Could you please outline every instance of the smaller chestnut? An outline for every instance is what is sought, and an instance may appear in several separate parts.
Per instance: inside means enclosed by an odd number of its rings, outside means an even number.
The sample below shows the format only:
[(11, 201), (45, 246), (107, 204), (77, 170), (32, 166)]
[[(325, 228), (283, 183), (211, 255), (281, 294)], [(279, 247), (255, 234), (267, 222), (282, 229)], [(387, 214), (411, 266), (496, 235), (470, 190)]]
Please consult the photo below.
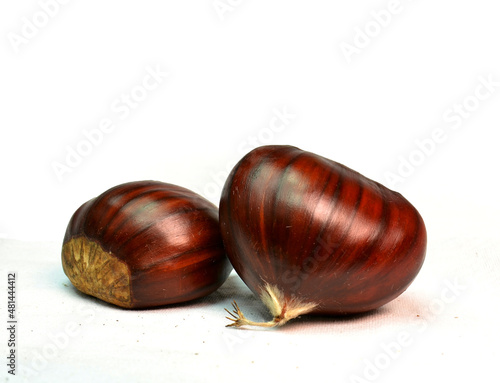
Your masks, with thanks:
[(84, 293), (124, 308), (144, 308), (183, 302), (208, 295), (220, 287), (227, 278), (232, 268), (224, 252), (218, 220), (218, 210), (216, 206), (194, 192), (176, 185), (155, 181), (137, 181), (116, 186), (106, 191), (99, 196), (83, 204), (73, 215), (68, 225), (62, 246), (62, 264), (65, 273), (76, 288)]

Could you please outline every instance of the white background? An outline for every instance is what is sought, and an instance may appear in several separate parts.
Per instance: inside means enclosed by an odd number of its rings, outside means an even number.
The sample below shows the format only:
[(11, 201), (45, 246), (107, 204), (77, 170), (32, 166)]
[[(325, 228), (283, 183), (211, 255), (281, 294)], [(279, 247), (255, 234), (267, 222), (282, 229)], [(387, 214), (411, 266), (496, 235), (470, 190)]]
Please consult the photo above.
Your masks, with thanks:
[[(189, 2), (157, 1), (69, 1), (65, 4), (45, 0), (9, 2), (0, 4), (0, 25), (4, 36), (0, 45), (0, 161), (2, 181), (0, 211), (2, 282), (5, 278), (4, 267), (20, 272), (20, 312), (25, 312), (21, 329), (20, 362), (30, 366), (35, 355), (72, 321), (80, 323), (91, 317), (86, 329), (58, 351), (59, 364), (52, 360), (28, 381), (85, 381), (84, 372), (97, 381), (145, 381), (169, 373), (173, 380), (208, 380), (208, 376), (243, 381), (278, 377), (289, 380), (323, 375), (330, 381), (353, 381), (353, 376), (382, 381), (433, 378), (428, 366), (439, 369), (442, 378), (475, 378), (499, 357), (489, 329), (498, 301), (498, 278), (492, 270), (498, 263), (499, 240), (498, 128), (500, 124), (500, 7), (496, 1), (304, 1), (210, 0)], [(249, 306), (255, 302), (235, 276), (213, 297), (192, 307), (124, 313), (74, 293), (59, 265), (59, 250), (67, 223), (77, 206), (118, 183), (153, 178), (191, 188), (217, 204), (227, 171), (251, 148), (266, 144), (289, 144), (331, 158), (401, 192), (418, 208), (427, 224), (429, 244), (426, 265), (412, 287), (384, 311), (357, 321), (306, 321), (283, 332), (256, 333), (241, 343), (236, 351), (228, 345), (222, 310), (238, 293)], [(395, 338), (457, 278), (469, 287), (429, 322), (429, 331), (417, 334), (408, 352), (401, 352), (380, 375), (364, 376), (366, 361), (375, 360), (383, 343)], [(158, 336), (142, 339), (137, 347), (124, 347), (119, 339), (134, 338), (137, 321), (168, 338), (160, 345)], [(85, 134), (98, 129), (103, 120), (113, 122), (113, 129), (89, 144)], [(152, 70), (169, 73), (150, 85), (153, 89), (142, 91), (140, 85)], [(159, 326), (169, 314), (174, 322), (190, 314), (192, 323), (181, 328)], [(277, 113), (289, 115), (277, 131), (269, 128)], [(83, 302), (94, 311), (90, 317), (72, 309)], [(200, 348), (194, 337), (208, 334), (212, 344)], [(85, 149), (78, 161), (68, 153)], [(132, 96), (133, 108), (121, 100)], [(400, 178), (392, 184), (387, 173)], [(196, 321), (203, 314), (207, 321)]]

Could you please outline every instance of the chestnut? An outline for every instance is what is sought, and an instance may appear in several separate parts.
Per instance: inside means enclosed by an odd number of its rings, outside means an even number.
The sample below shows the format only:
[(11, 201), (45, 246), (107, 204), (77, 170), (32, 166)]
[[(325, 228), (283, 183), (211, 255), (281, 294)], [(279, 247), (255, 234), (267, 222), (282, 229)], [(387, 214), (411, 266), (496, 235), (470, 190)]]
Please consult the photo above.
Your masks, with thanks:
[(418, 211), (401, 195), (341, 164), (315, 154), (290, 146), (264, 146), (255, 149), (242, 158), (233, 169), (224, 186), (220, 202), (220, 223), (225, 249), (234, 269), (253, 292), (258, 295), (271, 312), (273, 320), (261, 323), (248, 320), (234, 302), (234, 312), (229, 312), (232, 326), (254, 325), (270, 327), (279, 326), (302, 314), (346, 315), (360, 313), (375, 309), (392, 300), (404, 292), (417, 275), (424, 261), (427, 235), (424, 223)]
[(84, 293), (124, 308), (143, 308), (183, 302), (208, 295), (222, 285), (227, 278), (232, 268), (224, 252), (218, 221), (218, 210), (213, 204), (197, 194), (183, 187), (156, 181), (138, 181), (118, 185), (85, 203), (74, 213), (67, 227), (62, 248), (62, 265), (65, 273), (76, 288)]

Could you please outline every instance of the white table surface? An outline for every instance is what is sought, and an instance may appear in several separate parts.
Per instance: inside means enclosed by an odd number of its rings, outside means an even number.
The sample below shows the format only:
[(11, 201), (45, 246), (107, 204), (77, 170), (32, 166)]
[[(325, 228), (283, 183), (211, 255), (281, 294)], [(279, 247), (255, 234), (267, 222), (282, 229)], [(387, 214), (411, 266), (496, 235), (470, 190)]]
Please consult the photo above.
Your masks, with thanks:
[[(1, 284), (7, 285), (7, 271), (15, 271), (17, 276), (18, 356), (17, 377), (8, 376), (5, 365), (2, 372), (8, 382), (149, 382), (158, 381), (181, 382), (216, 381), (248, 382), (263, 381), (394, 382), (449, 381), (464, 382), (491, 378), (497, 369), (499, 332), (498, 323), (500, 282), (498, 276), (500, 241), (492, 237), (436, 238), (431, 235), (425, 265), (411, 287), (398, 298), (377, 311), (360, 317), (345, 319), (318, 317), (301, 317), (279, 329), (265, 330), (242, 330), (227, 328), (224, 309), (235, 298), (248, 316), (257, 320), (266, 318), (265, 308), (251, 293), (234, 272), (219, 290), (207, 297), (188, 304), (145, 310), (126, 310), (114, 307), (77, 292), (63, 273), (60, 260), (60, 243), (25, 242), (7, 239), (0, 240), (2, 264)], [(2, 303), (0, 317), (6, 323), (7, 314)], [(8, 335), (4, 330), (0, 336), (6, 339)]]

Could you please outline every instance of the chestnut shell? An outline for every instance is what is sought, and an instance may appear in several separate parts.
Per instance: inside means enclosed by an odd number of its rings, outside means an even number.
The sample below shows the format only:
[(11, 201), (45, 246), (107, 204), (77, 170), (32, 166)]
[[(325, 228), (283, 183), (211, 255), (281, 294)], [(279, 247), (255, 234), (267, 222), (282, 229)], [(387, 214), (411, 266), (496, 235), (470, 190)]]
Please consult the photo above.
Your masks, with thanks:
[(412, 282), (423, 264), (426, 248), (426, 229), (420, 214), (403, 196), (343, 165), (320, 156), (291, 146), (262, 146), (248, 153), (233, 169), (225, 184), (220, 201), (219, 219), (226, 252), (235, 270), (254, 293), (261, 295), (266, 284), (277, 287), (284, 295), (286, 300), (297, 298), (304, 302), (313, 302), (318, 304), (311, 313), (337, 315), (365, 312), (379, 307), (399, 296)]
[(218, 221), (218, 210), (213, 204), (190, 190), (174, 185), (156, 181), (137, 181), (116, 186), (82, 205), (73, 215), (68, 225), (63, 242), (62, 261), (64, 271), (76, 288), (85, 293), (122, 307), (131, 308), (142, 308), (182, 302), (205, 296), (216, 290), (227, 278), (232, 268), (224, 252)]

